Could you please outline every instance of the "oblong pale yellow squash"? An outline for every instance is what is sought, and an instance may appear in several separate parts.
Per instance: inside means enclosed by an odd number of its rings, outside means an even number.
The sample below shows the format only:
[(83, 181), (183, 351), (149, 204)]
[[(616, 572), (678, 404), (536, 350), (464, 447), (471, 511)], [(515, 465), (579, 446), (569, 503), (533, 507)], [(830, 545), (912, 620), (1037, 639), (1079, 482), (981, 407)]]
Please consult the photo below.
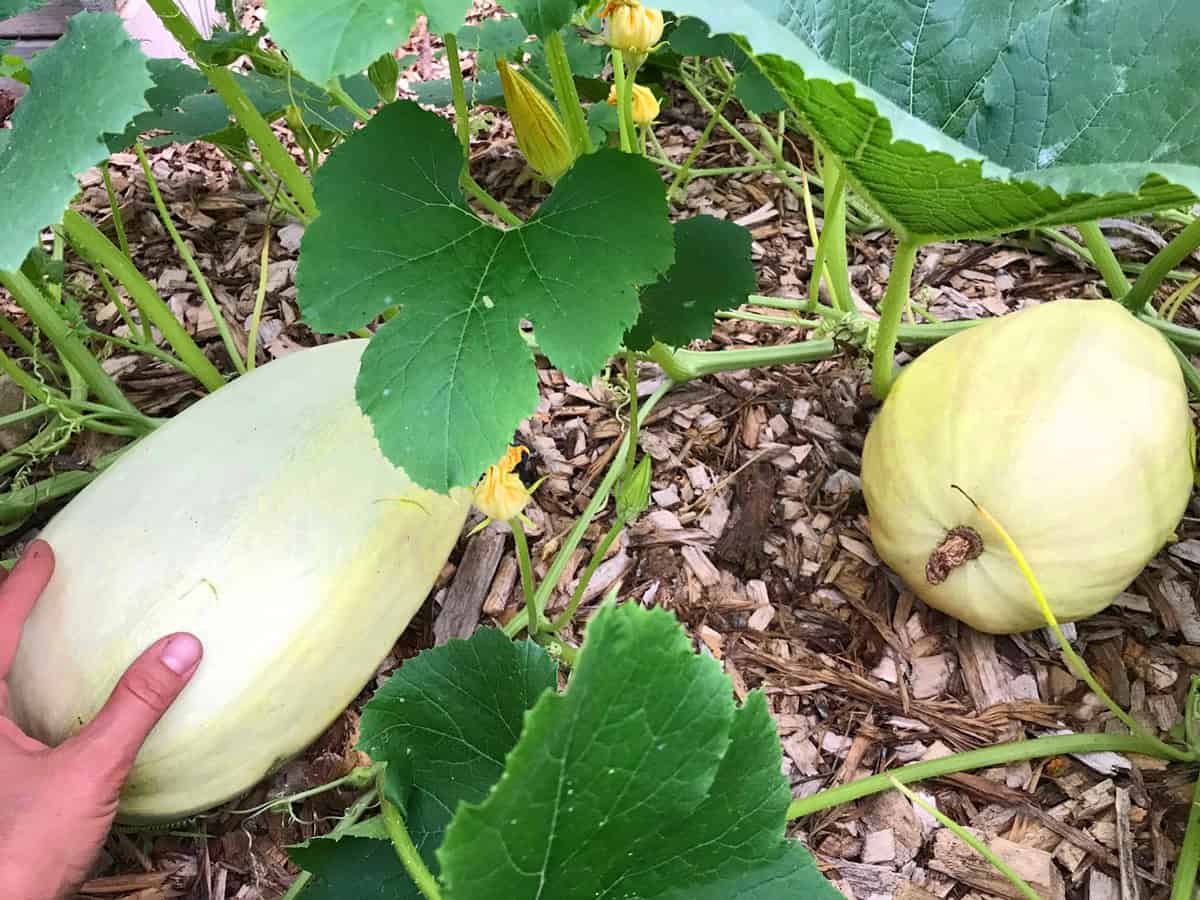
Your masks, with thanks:
[(1172, 535), (1189, 501), (1193, 480), (1194, 435), (1182, 373), (1164, 338), (1111, 301), (1060, 300), (1024, 310), (964, 331), (926, 351), (901, 373), (867, 436), (861, 478), (870, 516), (872, 540), (880, 556), (926, 603), (986, 633), (1016, 633), (1045, 624), (1027, 583), (997, 534), (953, 485), (958, 485), (1000, 522), (1026, 556), (1057, 617), (1064, 623), (1091, 616), (1110, 604)]
[(232, 799), (320, 735), (363, 687), (424, 600), (461, 532), (469, 507), (469, 492), (459, 489), (447, 497), (419, 488), (383, 457), (354, 397), (354, 382), (365, 341), (354, 340), (297, 352), (246, 375), (186, 410), (138, 444), (58, 513), (42, 533), (58, 557), (55, 574), (24, 629), (9, 683), (18, 720), (37, 738), (57, 745), (93, 717), (133, 658), (161, 636), (178, 631), (192, 631), (204, 642), (205, 658), (193, 680), (144, 744), (121, 799), (120, 814), (125, 821), (164, 821), (183, 817)]

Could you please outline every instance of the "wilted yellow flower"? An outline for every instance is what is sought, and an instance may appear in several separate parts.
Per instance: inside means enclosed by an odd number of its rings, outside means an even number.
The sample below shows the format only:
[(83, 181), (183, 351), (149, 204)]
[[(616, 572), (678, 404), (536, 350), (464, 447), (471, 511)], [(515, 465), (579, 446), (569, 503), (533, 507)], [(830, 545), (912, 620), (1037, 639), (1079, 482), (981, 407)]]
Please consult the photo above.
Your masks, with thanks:
[(511, 446), (498, 463), (489, 467), (484, 476), (476, 487), (473, 499), (474, 505), (490, 519), (508, 522), (518, 516), (531, 499), (529, 492), (514, 471), (528, 450), (522, 446)]
[[(645, 86), (634, 84), (632, 88), (631, 106), (633, 120), (638, 125), (651, 125), (660, 113), (660, 103), (651, 90)], [(608, 101), (609, 105), (617, 106), (616, 92), (615, 87), (610, 90)]]
[(611, 0), (601, 14), (601, 18), (607, 18), (607, 32), (609, 45), (615, 48), (637, 54), (647, 54), (661, 39), (664, 28), (663, 14), (660, 10), (647, 7), (634, 0)]
[(550, 181), (555, 181), (570, 168), (575, 159), (575, 154), (564, 125), (556, 112), (539, 90), (502, 57), (498, 62), (501, 85), (518, 144), (531, 168)]

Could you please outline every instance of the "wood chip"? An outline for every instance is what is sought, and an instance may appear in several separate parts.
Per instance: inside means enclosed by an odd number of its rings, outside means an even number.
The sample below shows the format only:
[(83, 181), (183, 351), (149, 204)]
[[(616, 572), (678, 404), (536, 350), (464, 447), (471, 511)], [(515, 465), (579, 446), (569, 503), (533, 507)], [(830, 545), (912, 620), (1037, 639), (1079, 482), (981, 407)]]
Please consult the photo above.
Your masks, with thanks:
[(434, 624), (435, 645), (441, 645), (452, 639), (465, 639), (475, 631), (480, 619), (484, 598), (492, 583), (507, 539), (508, 527), (500, 523), (493, 523), (469, 540), (461, 562)]

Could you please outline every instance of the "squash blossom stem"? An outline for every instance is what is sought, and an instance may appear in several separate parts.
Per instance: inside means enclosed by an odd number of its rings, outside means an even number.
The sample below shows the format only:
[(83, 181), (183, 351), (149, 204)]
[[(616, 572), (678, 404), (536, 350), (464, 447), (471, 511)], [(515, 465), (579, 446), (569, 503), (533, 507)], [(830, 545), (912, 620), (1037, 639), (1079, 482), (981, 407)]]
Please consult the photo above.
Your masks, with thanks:
[(533, 580), (531, 560), (526, 536), (519, 515), (509, 521), (517, 551), (517, 555), (522, 584), (523, 593), (525, 598), (528, 629), (531, 638), (535, 638), (541, 630), (544, 623), (535, 603), (535, 592)]
[(628, 87), (623, 55), (620, 50), (615, 49), (610, 53), (614, 72), (614, 86), (616, 91), (620, 142), (622, 151), (628, 153), (633, 153), (632, 94)]
[[(606, 504), (618, 478), (624, 470), (625, 454), (634, 452), (629, 434), (625, 435), (618, 451), (588, 504), (563, 543), (551, 564), (549, 570), (536, 591), (534, 606), (539, 613), (544, 609), (551, 593), (561, 578), (570, 557), (578, 546), (591, 523)], [(652, 411), (667, 393), (676, 385), (669, 377), (642, 405), (639, 415), (639, 427), (645, 424)], [(502, 629), (508, 637), (514, 637), (529, 621), (527, 613), (514, 616)]]
[(877, 399), (883, 401), (890, 389), (894, 376), (894, 355), (901, 318), (909, 298), (911, 278), (920, 244), (905, 235), (897, 246), (888, 285), (882, 303), (880, 324), (874, 353), (872, 371), (872, 389)]
[(493, 197), (468, 173), (464, 167), (461, 182), (464, 190), (484, 207), (510, 226), (518, 227), (524, 224), (503, 202)]
[(592, 153), (593, 149), (590, 133), (579, 97), (563, 39), (560, 31), (555, 31), (545, 37), (544, 42), (547, 63), (553, 84), (556, 101), (575, 150), (576, 156)]
[(447, 31), (443, 36), (447, 59), (449, 66), (455, 116), (456, 131), (464, 153), (464, 158), (469, 160), (470, 138), (469, 115), (456, 35)]

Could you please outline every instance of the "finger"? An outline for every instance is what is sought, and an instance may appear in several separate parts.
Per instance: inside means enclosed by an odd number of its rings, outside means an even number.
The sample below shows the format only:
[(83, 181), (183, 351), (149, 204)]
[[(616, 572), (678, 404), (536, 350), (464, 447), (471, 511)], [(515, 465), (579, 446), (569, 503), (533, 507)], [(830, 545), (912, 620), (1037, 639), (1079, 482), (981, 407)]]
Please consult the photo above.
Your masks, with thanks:
[(190, 680), (199, 664), (203, 651), (199, 640), (194, 635), (179, 633), (161, 639), (142, 654), (123, 675), (106, 703), (95, 717), (72, 742), (76, 751), (85, 748), (93, 764), (123, 781), (148, 735)]
[(6, 677), (15, 656), (23, 625), (39, 596), (49, 581), (54, 569), (54, 555), (49, 545), (43, 541), (34, 541), (28, 547), (10, 574), (0, 584), (0, 680)]

